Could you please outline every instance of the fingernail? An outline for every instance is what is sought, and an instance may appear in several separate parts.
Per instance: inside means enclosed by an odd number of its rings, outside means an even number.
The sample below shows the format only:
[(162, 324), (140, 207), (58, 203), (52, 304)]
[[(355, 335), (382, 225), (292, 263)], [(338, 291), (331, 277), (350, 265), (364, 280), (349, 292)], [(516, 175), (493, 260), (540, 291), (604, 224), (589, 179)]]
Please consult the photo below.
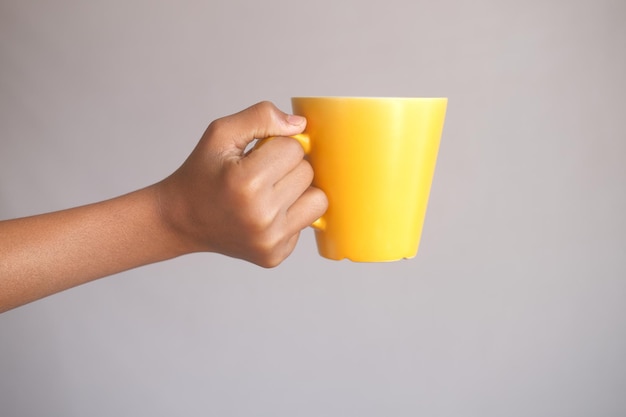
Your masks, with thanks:
[(303, 124), (306, 120), (304, 117), (296, 115), (289, 114), (286, 119), (289, 124), (298, 126)]

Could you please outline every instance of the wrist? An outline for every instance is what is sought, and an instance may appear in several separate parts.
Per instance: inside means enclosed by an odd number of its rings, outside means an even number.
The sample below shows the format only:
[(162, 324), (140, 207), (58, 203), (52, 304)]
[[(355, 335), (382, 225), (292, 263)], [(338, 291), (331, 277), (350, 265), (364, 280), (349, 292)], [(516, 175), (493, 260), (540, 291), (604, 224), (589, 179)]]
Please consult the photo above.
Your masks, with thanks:
[(180, 256), (186, 254), (208, 250), (199, 243), (199, 239), (195, 236), (188, 220), (191, 216), (184, 201), (180, 201), (173, 189), (175, 186), (167, 177), (166, 179), (149, 187), (155, 203), (159, 226), (170, 249), (175, 256)]

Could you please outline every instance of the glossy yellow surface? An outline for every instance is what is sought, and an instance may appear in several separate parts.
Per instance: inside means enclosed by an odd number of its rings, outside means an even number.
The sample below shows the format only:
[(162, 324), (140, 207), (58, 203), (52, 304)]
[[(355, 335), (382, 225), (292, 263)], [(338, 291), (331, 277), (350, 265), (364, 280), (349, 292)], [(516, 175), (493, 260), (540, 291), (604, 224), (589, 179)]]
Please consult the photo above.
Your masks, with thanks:
[(293, 113), (307, 117), (307, 128), (303, 135), (296, 136), (304, 146), (315, 174), (314, 184), (328, 195), (329, 207), (325, 215), (314, 224), (319, 253), (326, 258), (338, 260), (346, 258), (359, 262), (382, 262), (414, 257), (417, 253), (425, 217), (447, 106), (447, 98), (373, 98), (327, 97), (294, 97), (292, 101)]

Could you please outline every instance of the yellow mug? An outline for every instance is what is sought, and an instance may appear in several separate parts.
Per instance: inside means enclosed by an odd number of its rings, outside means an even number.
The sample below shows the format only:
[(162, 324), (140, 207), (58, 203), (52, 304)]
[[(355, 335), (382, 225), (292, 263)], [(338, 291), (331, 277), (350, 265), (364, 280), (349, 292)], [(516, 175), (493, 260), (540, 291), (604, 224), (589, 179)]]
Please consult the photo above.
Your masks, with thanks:
[(293, 113), (307, 118), (307, 127), (303, 134), (294, 136), (303, 146), (314, 171), (314, 185), (326, 193), (329, 203), (327, 212), (313, 224), (319, 255), (334, 260), (348, 259), (357, 262), (381, 262), (412, 258), (416, 256), (421, 237), (447, 106), (447, 98), (385, 98), (363, 97), (293, 97), (292, 101)]

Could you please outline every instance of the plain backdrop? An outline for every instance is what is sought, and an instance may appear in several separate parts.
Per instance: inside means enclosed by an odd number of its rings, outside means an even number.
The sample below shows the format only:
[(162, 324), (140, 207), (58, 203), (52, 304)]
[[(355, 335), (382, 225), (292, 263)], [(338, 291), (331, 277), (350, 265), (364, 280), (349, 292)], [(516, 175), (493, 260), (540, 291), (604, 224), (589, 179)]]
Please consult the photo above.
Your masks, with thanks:
[(268, 270), (215, 254), (197, 254), (133, 270), (75, 288), (0, 315), (0, 415), (5, 416), (508, 416), (626, 416), (626, 53), (626, 3), (622, 0), (435, 1), (279, 0), (146, 1), (4, 0), (0, 2), (0, 219), (24, 216), (102, 200), (157, 182), (182, 164), (210, 121), (266, 99), (289, 112), (291, 95), (446, 96), (449, 106), (420, 251), (413, 260), (382, 264), (360, 264), (319, 258), (310, 228), (303, 232), (294, 254), (277, 268)]

